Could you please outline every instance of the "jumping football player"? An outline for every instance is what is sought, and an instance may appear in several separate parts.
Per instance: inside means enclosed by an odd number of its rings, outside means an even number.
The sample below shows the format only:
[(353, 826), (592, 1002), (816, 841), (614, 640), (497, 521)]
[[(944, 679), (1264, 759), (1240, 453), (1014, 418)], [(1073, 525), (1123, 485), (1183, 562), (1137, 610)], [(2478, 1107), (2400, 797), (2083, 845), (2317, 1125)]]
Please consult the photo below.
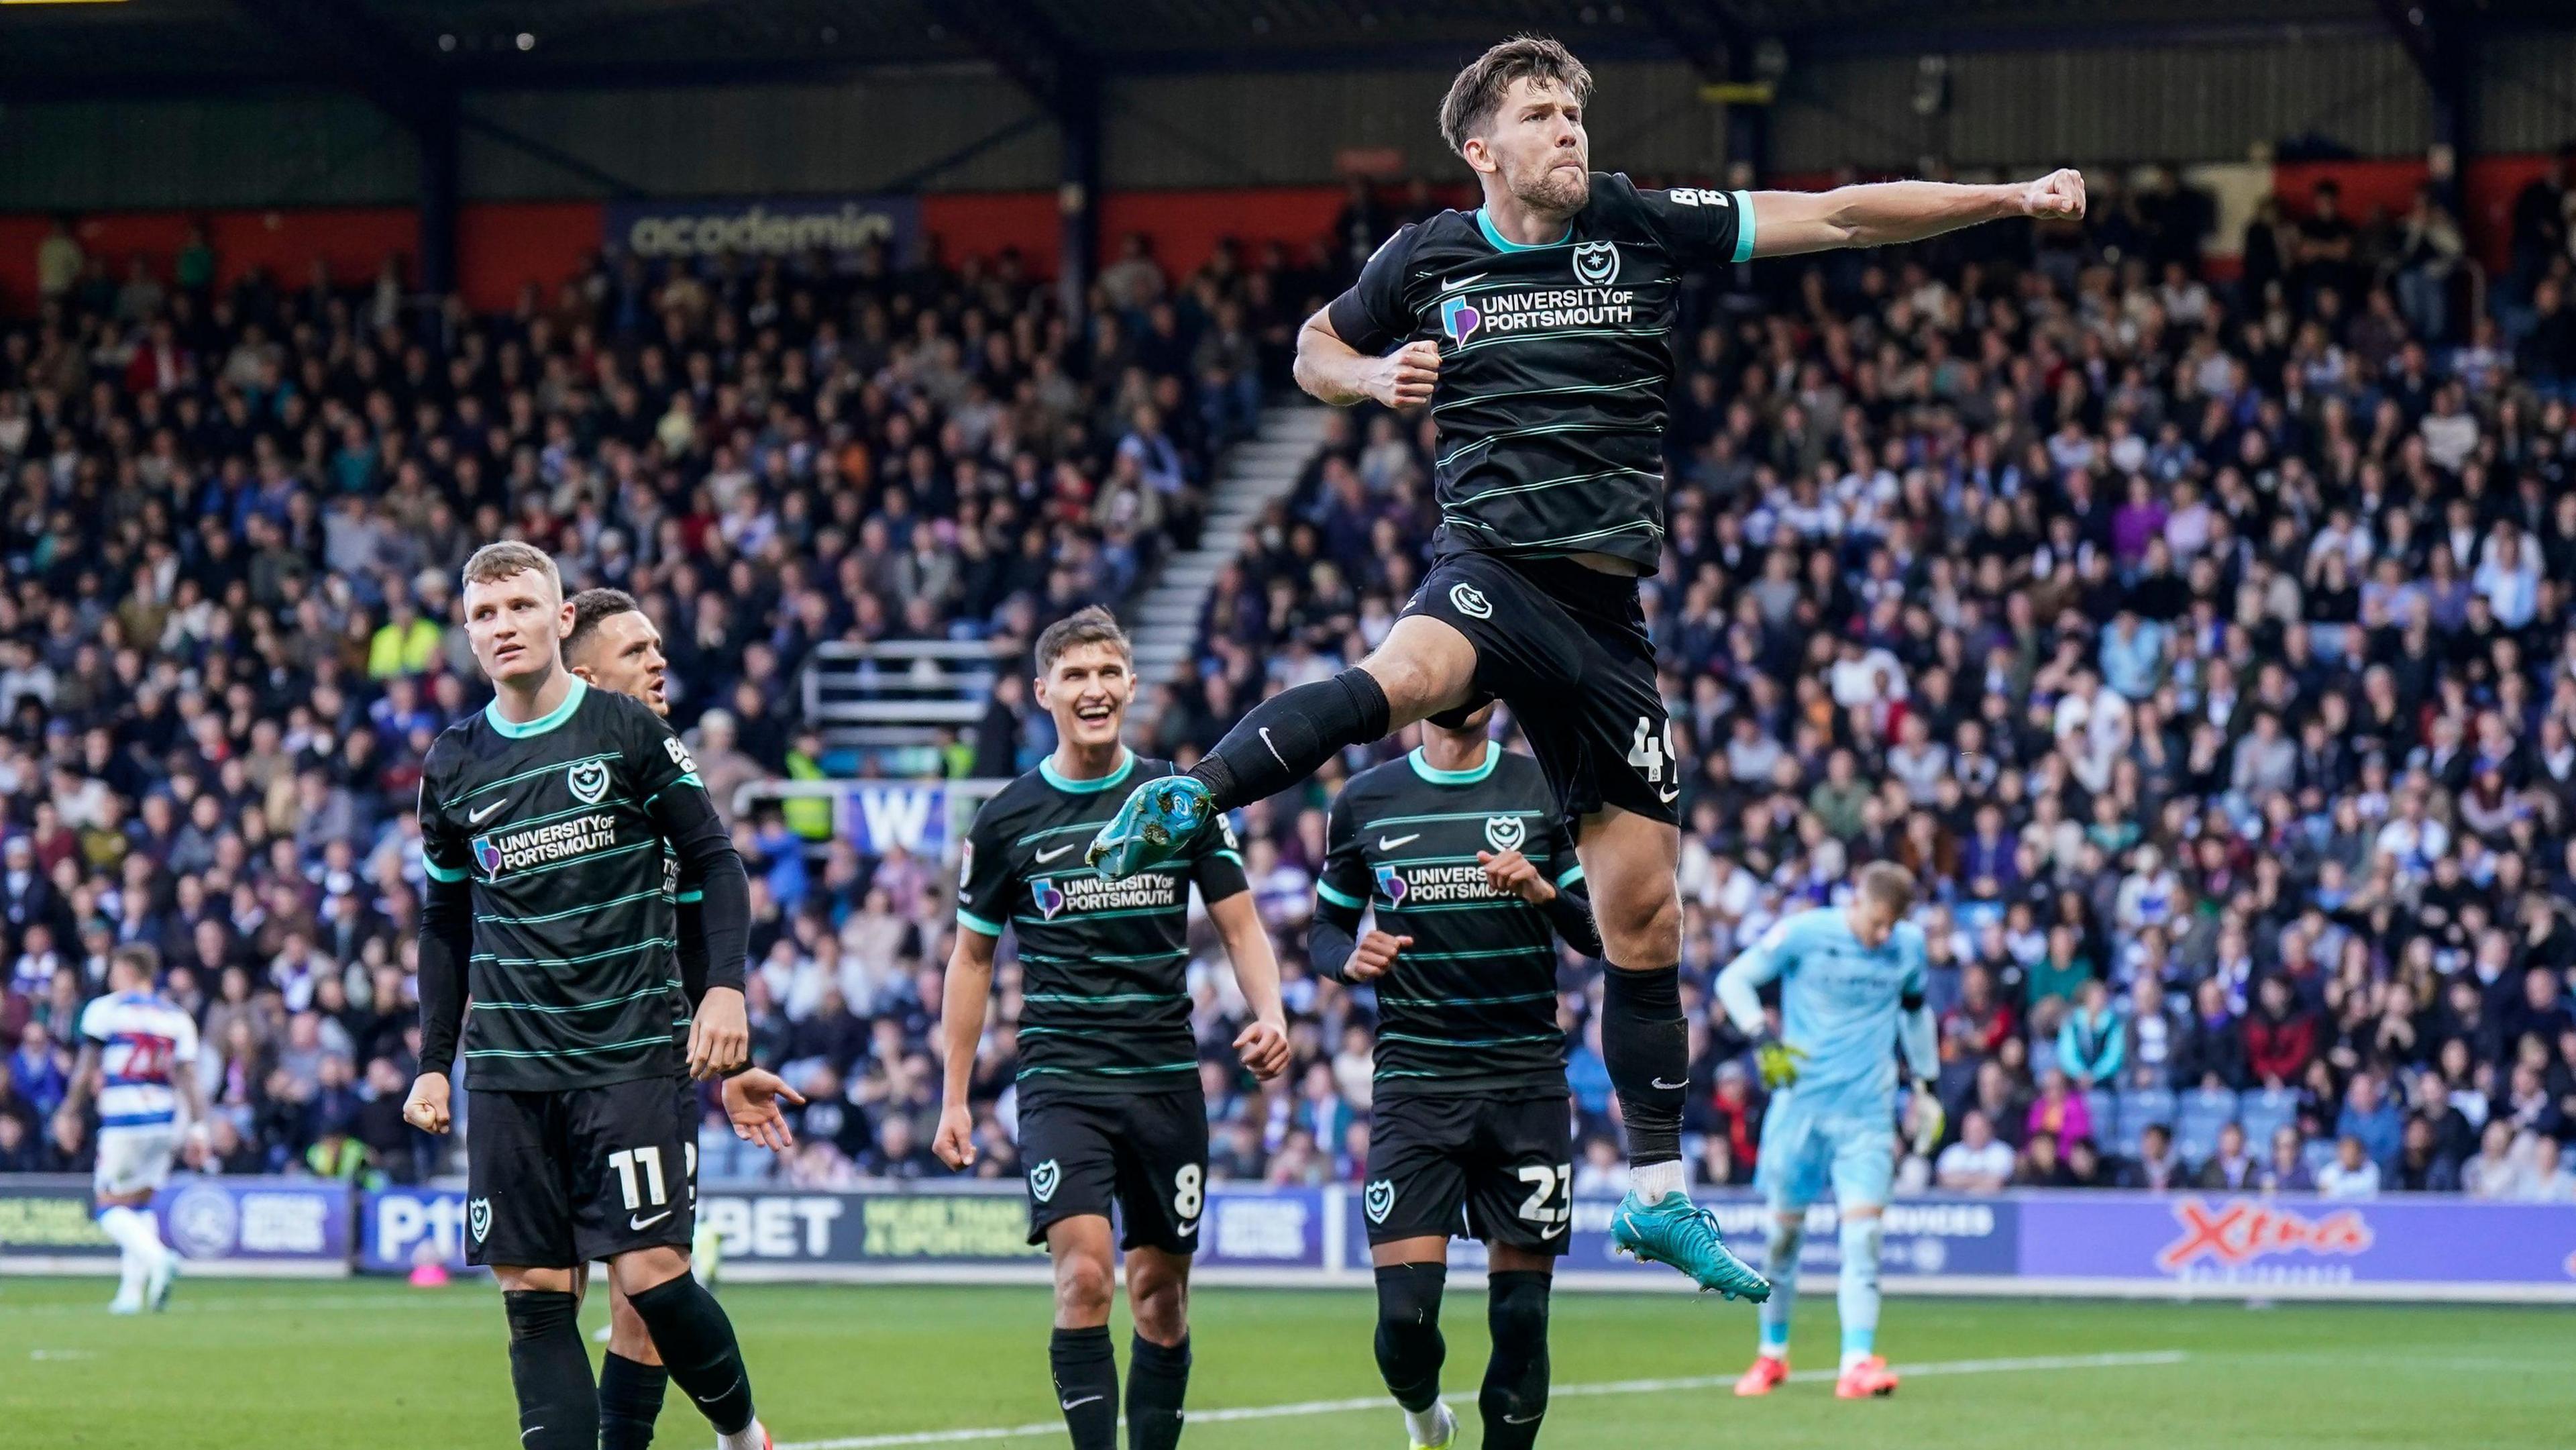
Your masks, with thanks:
[[(1930, 1081), (1939, 1071), (1934, 1017), (1925, 1000), (1927, 960), (1923, 930), (1905, 919), (1914, 901), (1915, 881), (1904, 868), (1883, 861), (1863, 868), (1847, 905), (1806, 910), (1777, 923), (1719, 974), (1715, 993), (1736, 1029), (1754, 1040), (1761, 1078), (1774, 1092), (1761, 1132), (1756, 1177), (1772, 1211), (1766, 1262), (1775, 1288), (1760, 1310), (1759, 1355), (1735, 1386), (1738, 1396), (1765, 1395), (1787, 1379), (1790, 1325), (1807, 1209), (1829, 1179), (1839, 1213), (1841, 1365), (1835, 1394), (1846, 1399), (1886, 1396), (1899, 1382), (1875, 1348), (1883, 1222), (1896, 1157), (1894, 1048), (1900, 1044), (1913, 1076), (1916, 1142), (1924, 1152), (1942, 1135), (1942, 1111)], [(1758, 993), (1762, 983), (1780, 981), (1781, 1030), (1769, 1032)]]
[(97, 1222), (120, 1246), (120, 1284), (109, 1311), (123, 1316), (166, 1307), (177, 1274), (178, 1256), (162, 1242), (150, 1201), (168, 1177), (178, 1144), (177, 1108), (184, 1104), (190, 1123), (205, 1122), (205, 1106), (194, 1068), (200, 1038), (190, 1014), (157, 993), (160, 958), (150, 945), (128, 943), (110, 954), (107, 994), (88, 1003), (79, 1017), (80, 1054), (60, 1114), (78, 1120), (95, 1088), (99, 1114), (94, 1179)]
[(1355, 669), (1282, 692), (1252, 709), (1187, 776), (1142, 786), (1094, 844), (1095, 859), (1118, 877), (1184, 850), (1214, 814), (1282, 791), (1345, 747), (1492, 695), (1511, 705), (1577, 834), (1610, 970), (1601, 1044), (1628, 1131), (1631, 1187), (1612, 1223), (1621, 1250), (1677, 1267), (1705, 1288), (1761, 1298), (1764, 1281), (1726, 1250), (1714, 1222), (1688, 1199), (1678, 1140), (1687, 1075), (1687, 1034), (1679, 995), (1678, 766), (1635, 582), (1660, 567), (1665, 434), (1680, 280), (1694, 268), (1818, 250), (1900, 244), (1997, 218), (2082, 216), (2084, 185), (2073, 170), (2012, 186), (1898, 182), (1807, 193), (1639, 189), (1624, 174), (1592, 172), (1583, 117), (1592, 77), (1559, 43), (1525, 36), (1495, 46), (1458, 75), (1441, 107), (1442, 135), (1476, 173), (1485, 204), (1402, 228), (1368, 261), (1356, 285), (1303, 325), (1294, 372), (1303, 389), (1329, 404), (1429, 405), (1437, 424), (1435, 561), (1386, 640)]
[(465, 628), (496, 696), (486, 710), (445, 730), (425, 760), (419, 813), (429, 885), (418, 939), (423, 1048), (405, 1118), (431, 1133), (449, 1127), (449, 1070), (460, 1051), (472, 1071), (467, 1258), (494, 1270), (510, 1325), (510, 1358), (525, 1450), (598, 1450), (598, 1396), (577, 1321), (576, 1275), (603, 1258), (669, 1370), (717, 1430), (719, 1450), (767, 1450), (734, 1332), (723, 1310), (689, 1270), (695, 1210), (695, 1124), (672, 1090), (683, 1059), (672, 1025), (683, 1012), (665, 854), (678, 857), (680, 886), (703, 892), (698, 928), (709, 981), (693, 1015), (684, 1060), (699, 1078), (739, 1066), (749, 1042), (742, 992), (749, 911), (748, 879), (685, 748), (645, 702), (589, 685), (563, 667), (560, 644), (574, 621), (551, 558), (525, 543), (497, 543), (478, 550), (463, 569)]
[[(1553, 1267), (1569, 1241), (1572, 1162), (1565, 1033), (1557, 1023), (1556, 936), (1594, 957), (1601, 949), (1553, 793), (1537, 763), (1486, 739), (1490, 702), (1451, 728), (1426, 723), (1420, 748), (1352, 777), (1333, 804), (1308, 944), (1319, 975), (1375, 987), (1379, 1014), (1368, 1172), (1362, 1200), (1378, 1289), (1377, 1361), (1416, 1450), (1444, 1450), (1458, 1424), (1439, 1392), (1445, 1345), (1438, 1325), (1450, 1237), (1461, 1232), (1487, 1243), (1490, 1355), (1479, 1398), (1485, 1450), (1525, 1450), (1534, 1443), (1549, 1399), (1548, 1314)], [(1364, 908), (1375, 911), (1374, 927), (1354, 942)]]
[(1007, 925), (1015, 934), (1024, 971), (1017, 1128), (1031, 1210), (1030, 1243), (1045, 1243), (1053, 1259), (1056, 1304), (1050, 1354), (1055, 1390), (1076, 1450), (1113, 1450), (1121, 1392), (1108, 1326), (1113, 1289), (1111, 1210), (1117, 1209), (1134, 1331), (1125, 1395), (1129, 1450), (1169, 1450), (1178, 1443), (1190, 1364), (1186, 1288), (1204, 1204), (1209, 1136), (1186, 972), (1189, 889), (1194, 882), (1229, 956), (1252, 1021), (1232, 1042), (1245, 1068), (1268, 1080), (1289, 1062), (1277, 965), (1228, 826), (1200, 834), (1188, 851), (1119, 882), (1084, 864), (1082, 849), (1131, 782), (1170, 775), (1169, 763), (1139, 759), (1119, 738), (1136, 687), (1131, 646), (1109, 612), (1093, 606), (1051, 625), (1036, 642), (1036, 697), (1060, 735), (1054, 755), (986, 802), (971, 825), (961, 865), (957, 938), (943, 989), (944, 1099), (933, 1150), (954, 1169), (975, 1161), (969, 1084), (991, 989), (996, 943)]
[[(571, 598), (572, 629), (563, 642), (563, 656), (572, 673), (590, 685), (638, 699), (666, 721), (669, 714), (667, 667), (660, 631), (629, 593), (611, 588), (591, 588)], [(664, 1401), (668, 1376), (646, 1326), (611, 1276), (607, 1352), (598, 1377), (601, 1430), (599, 1450), (648, 1450)], [(722, 1103), (736, 1136), (783, 1154), (793, 1147), (793, 1135), (777, 1100), (802, 1105), (803, 1098), (772, 1072), (747, 1066), (722, 1080)], [(674, 900), (683, 997), (692, 1005), (703, 998), (707, 980), (701, 917), (702, 890), (678, 890), (676, 857), (665, 857)], [(684, 1070), (676, 1076), (680, 1113), (693, 1123), (697, 1112), (697, 1086)], [(690, 1017), (682, 1014), (673, 1026), (684, 1054)], [(577, 1279), (577, 1297), (587, 1286), (587, 1264)]]

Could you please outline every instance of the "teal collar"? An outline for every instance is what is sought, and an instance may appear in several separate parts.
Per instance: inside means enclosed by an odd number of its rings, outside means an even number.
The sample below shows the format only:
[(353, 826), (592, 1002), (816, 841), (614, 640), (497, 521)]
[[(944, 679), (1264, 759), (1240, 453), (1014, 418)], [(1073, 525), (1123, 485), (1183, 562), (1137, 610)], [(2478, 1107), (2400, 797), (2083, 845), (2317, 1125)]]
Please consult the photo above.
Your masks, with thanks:
[(522, 723), (508, 720), (499, 712), (497, 696), (486, 706), (486, 721), (503, 736), (514, 739), (531, 737), (548, 733), (569, 719), (585, 698), (589, 688), (585, 681), (575, 676), (564, 699), (556, 708), (538, 719)]
[(1039, 763), (1039, 773), (1046, 784), (1058, 790), (1071, 793), (1096, 793), (1120, 784), (1132, 773), (1137, 760), (1132, 751), (1122, 745), (1120, 765), (1108, 775), (1095, 779), (1079, 780), (1066, 777), (1056, 770), (1051, 756)]
[(1503, 236), (1495, 226), (1484, 208), (1479, 207), (1474, 214), (1479, 230), (1487, 241), (1501, 252), (1525, 252), (1570, 245), (1572, 226), (1569, 221), (1565, 237), (1551, 243), (1527, 244), (1514, 242)]
[(1408, 752), (1408, 760), (1419, 777), (1430, 784), (1446, 786), (1460, 786), (1478, 783), (1488, 778), (1498, 766), (1502, 751), (1498, 745), (1488, 740), (1482, 763), (1464, 770), (1445, 770), (1428, 765), (1421, 747)]

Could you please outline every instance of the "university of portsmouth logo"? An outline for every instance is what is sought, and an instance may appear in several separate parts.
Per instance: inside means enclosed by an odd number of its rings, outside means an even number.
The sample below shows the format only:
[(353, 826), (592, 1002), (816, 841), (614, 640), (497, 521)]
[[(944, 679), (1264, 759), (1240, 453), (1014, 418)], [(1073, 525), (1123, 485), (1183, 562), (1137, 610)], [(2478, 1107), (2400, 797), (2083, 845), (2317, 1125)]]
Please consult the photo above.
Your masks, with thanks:
[(1600, 241), (1578, 244), (1572, 252), (1573, 271), (1578, 282), (1588, 286), (1605, 286), (1615, 281), (1620, 269), (1620, 261), (1615, 242)]
[(1043, 919), (1050, 920), (1065, 908), (1066, 902), (1065, 894), (1052, 879), (1041, 878), (1032, 883), (1032, 895)]
[(1049, 1202), (1060, 1184), (1061, 1176), (1060, 1166), (1057, 1160), (1051, 1159), (1034, 1165), (1029, 1172), (1028, 1181), (1031, 1195), (1040, 1205)]
[(1441, 331), (1455, 343), (1464, 344), (1482, 323), (1482, 316), (1476, 307), (1466, 298), (1462, 296), (1448, 299), (1441, 306)]
[(1403, 876), (1394, 866), (1380, 865), (1374, 869), (1378, 890), (1390, 904), (1401, 905), (1410, 887)]
[(566, 779), (568, 788), (577, 801), (585, 805), (597, 804), (606, 794), (610, 778), (606, 762), (594, 760), (574, 764), (567, 769)]
[(503, 865), (503, 854), (488, 836), (476, 836), (471, 843), (471, 851), (476, 862), (488, 879), (497, 877)]
[(1379, 1179), (1367, 1184), (1364, 1190), (1363, 1202), (1364, 1210), (1370, 1222), (1383, 1225), (1390, 1214), (1395, 1200), (1396, 1192), (1391, 1180)]
[(1526, 838), (1526, 824), (1520, 816), (1507, 815), (1490, 817), (1485, 824), (1484, 835), (1489, 845), (1498, 853), (1514, 851), (1522, 848)]
[(2172, 1209), (2183, 1233), (2157, 1255), (2157, 1266), (2171, 1273), (2205, 1259), (2220, 1268), (2235, 1269), (2272, 1255), (2296, 1252), (2323, 1255), (2352, 1256), (2368, 1250), (2375, 1237), (2360, 1210), (2344, 1209), (2315, 1218), (2248, 1199), (2236, 1199), (2215, 1207), (2196, 1197), (2178, 1201)]

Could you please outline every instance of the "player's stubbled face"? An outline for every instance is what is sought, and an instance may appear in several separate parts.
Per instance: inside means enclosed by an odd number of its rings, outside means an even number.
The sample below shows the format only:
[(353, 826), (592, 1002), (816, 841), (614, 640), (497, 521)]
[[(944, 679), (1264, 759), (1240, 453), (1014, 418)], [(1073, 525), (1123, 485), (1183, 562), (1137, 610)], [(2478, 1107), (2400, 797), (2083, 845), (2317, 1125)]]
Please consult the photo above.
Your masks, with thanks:
[(1506, 186), (1521, 201), (1543, 214), (1568, 217), (1587, 203), (1589, 187), (1588, 141), (1581, 104), (1555, 83), (1524, 78), (1512, 81), (1484, 139)]
[(562, 602), (542, 574), (530, 569), (496, 580), (467, 584), (463, 600), (470, 643), (481, 668), (493, 681), (510, 680), (544, 672), (557, 662), (557, 644), (569, 624)]
[(1131, 666), (1123, 655), (1109, 645), (1083, 645), (1067, 650), (1038, 682), (1039, 702), (1049, 711), (1061, 736), (1079, 745), (1098, 746), (1118, 740), (1126, 710), (1134, 695), (1135, 682)]
[(1874, 901), (1864, 900), (1856, 905), (1849, 915), (1855, 936), (1864, 948), (1875, 949), (1884, 944), (1892, 933), (1897, 918), (1884, 906)]
[(658, 715), (667, 715), (667, 665), (658, 628), (640, 611), (629, 610), (600, 621), (581, 649), (580, 668), (595, 686), (643, 700)]

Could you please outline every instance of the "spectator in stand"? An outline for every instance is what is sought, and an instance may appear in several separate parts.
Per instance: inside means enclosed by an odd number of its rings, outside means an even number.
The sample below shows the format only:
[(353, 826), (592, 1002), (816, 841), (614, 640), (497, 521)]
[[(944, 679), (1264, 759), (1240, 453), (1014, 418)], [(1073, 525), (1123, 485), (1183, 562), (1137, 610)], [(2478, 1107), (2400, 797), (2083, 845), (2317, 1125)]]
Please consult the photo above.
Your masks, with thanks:
[(2214, 1153), (2200, 1167), (2195, 1177), (2196, 1186), (2207, 1190), (2237, 1192), (2250, 1191), (2257, 1187), (2260, 1167), (2248, 1152), (2243, 1128), (2231, 1121), (2220, 1128)]
[(2319, 1170), (2316, 1176), (2319, 1195), (2329, 1199), (2368, 1199), (2377, 1197), (2381, 1191), (2382, 1175), (2379, 1165), (2369, 1157), (2366, 1147), (2360, 1139), (2347, 1134), (2337, 1141), (2335, 1158)]
[(2314, 1192), (2315, 1179), (2306, 1165), (2302, 1138), (2295, 1127), (2284, 1125), (2274, 1131), (2269, 1147), (2269, 1156), (2256, 1175), (2259, 1187), (2267, 1194)]
[(1962, 1116), (1958, 1139), (1942, 1150), (1936, 1161), (1934, 1180), (1944, 1191), (1963, 1193), (1990, 1193), (1999, 1191), (2010, 1181), (2016, 1169), (2016, 1156), (2010, 1146), (1996, 1139), (1985, 1113), (1972, 1109)]

